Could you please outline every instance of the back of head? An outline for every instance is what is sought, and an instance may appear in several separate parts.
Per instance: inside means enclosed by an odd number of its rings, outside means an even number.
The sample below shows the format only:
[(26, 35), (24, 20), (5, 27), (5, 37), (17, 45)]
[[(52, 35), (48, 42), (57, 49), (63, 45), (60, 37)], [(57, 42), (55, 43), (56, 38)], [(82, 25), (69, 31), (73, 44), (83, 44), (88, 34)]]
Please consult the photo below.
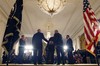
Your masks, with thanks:
[(41, 29), (38, 29), (37, 32), (41, 32)]
[(66, 39), (67, 39), (71, 36), (68, 35), (66, 35)]
[(25, 35), (20, 36), (23, 38), (24, 36)]
[(55, 30), (55, 33), (58, 33), (58, 30)]

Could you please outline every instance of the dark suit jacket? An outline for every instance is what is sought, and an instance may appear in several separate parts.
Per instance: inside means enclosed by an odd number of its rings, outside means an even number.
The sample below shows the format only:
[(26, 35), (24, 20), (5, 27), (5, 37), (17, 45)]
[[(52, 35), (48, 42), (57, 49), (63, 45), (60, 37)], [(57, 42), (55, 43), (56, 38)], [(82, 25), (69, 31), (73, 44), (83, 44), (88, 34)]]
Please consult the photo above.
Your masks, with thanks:
[(42, 46), (42, 39), (48, 42), (46, 38), (44, 37), (43, 33), (39, 32), (38, 32), (35, 34), (34, 35), (32, 39), (32, 43), (35, 48), (41, 48)]
[(19, 47), (24, 47), (25, 43), (25, 42), (26, 41), (21, 38), (19, 41)]
[[(54, 37), (51, 37), (49, 40), (45, 50), (48, 51), (54, 51), (54, 41)], [(53, 43), (51, 45), (50, 41), (52, 41)]]
[(74, 50), (73, 47), (73, 43), (71, 38), (70, 38), (66, 41), (66, 45), (67, 45), (69, 50), (73, 51)]
[(54, 40), (55, 46), (62, 46), (63, 44), (62, 35), (59, 33), (55, 33), (54, 36)]

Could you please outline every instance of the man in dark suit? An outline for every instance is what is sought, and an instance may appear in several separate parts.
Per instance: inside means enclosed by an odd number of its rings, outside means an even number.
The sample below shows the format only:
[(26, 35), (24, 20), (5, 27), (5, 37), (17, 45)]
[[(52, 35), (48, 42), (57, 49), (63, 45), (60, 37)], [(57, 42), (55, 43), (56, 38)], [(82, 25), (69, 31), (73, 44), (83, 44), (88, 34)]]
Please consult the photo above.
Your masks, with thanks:
[(38, 28), (37, 33), (34, 34), (32, 39), (32, 43), (34, 48), (33, 52), (34, 50), (34, 54), (33, 58), (34, 64), (38, 64), (36, 63), (41, 64), (42, 64), (42, 39), (46, 41), (47, 43), (48, 41), (44, 36), (40, 29), (39, 30)]
[(67, 39), (66, 44), (68, 47), (68, 62), (69, 64), (73, 64), (74, 62), (72, 51), (74, 50), (73, 47), (73, 42), (69, 35), (67, 35), (66, 38)]
[(57, 56), (57, 64), (59, 65), (61, 62), (61, 60), (64, 65), (65, 63), (65, 59), (64, 56), (65, 58), (64, 54), (63, 45), (62, 35), (57, 31), (59, 30), (55, 30), (54, 39), (54, 43), (56, 48)]
[(55, 51), (54, 46), (55, 48), (54, 43), (54, 37), (50, 37), (49, 41), (46, 47), (46, 64), (53, 64), (54, 62), (54, 49)]
[(19, 55), (18, 53), (19, 59), (20, 57), (19, 63), (23, 63), (23, 59), (24, 51), (24, 47), (26, 43), (26, 39), (24, 35), (22, 35), (19, 41)]

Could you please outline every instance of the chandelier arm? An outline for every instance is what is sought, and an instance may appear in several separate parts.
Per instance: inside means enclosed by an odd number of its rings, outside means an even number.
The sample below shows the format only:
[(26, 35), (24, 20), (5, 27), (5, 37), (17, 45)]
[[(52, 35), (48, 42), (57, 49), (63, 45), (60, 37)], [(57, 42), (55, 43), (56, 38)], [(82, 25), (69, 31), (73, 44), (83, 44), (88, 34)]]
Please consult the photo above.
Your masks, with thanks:
[(43, 3), (44, 1), (45, 0), (40, 1)]
[(48, 10), (45, 10), (47, 9), (43, 7), (44, 10), (48, 12)]
[[(53, 6), (52, 11), (54, 9), (54, 5)], [(55, 0), (54, 1), (54, 3), (55, 5)]]
[(39, 1), (41, 0), (37, 0), (39, 3), (40, 6), (42, 4), (44, 0)]
[[(48, 11), (45, 7), (44, 8), (42, 4), (43, 9), (48, 12)], [(49, 7), (48, 9), (50, 10)], [(46, 4), (47, 4), (47, 3), (46, 2)]]
[(61, 5), (61, 3), (60, 1), (59, 7), (56, 9), (55, 10), (59, 9)]
[[(41, 3), (41, 8), (42, 6), (44, 10), (48, 12), (48, 9), (47, 11), (45, 7), (43, 7), (43, 1), (45, 0), (42, 0)], [(46, 4), (47, 4), (47, 3), (46, 2)]]
[[(47, 5), (48, 9), (50, 10), (49, 6)], [(47, 3), (47, 1), (48, 0), (46, 0), (46, 5)]]
[(61, 3), (63, 3), (62, 5), (64, 6), (65, 5), (64, 2), (66, 2), (66, 0), (65, 0)]
[(42, 4), (44, 0), (39, 1), (41, 0), (36, 0), (40, 3), (38, 4), (40, 8), (43, 7)]

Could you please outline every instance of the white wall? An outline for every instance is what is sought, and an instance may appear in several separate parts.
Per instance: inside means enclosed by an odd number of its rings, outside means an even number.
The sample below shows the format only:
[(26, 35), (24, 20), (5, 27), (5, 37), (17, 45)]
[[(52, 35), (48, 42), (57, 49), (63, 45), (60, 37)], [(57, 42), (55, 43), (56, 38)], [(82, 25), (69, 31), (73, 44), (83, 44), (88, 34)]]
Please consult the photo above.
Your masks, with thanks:
[(81, 31), (77, 33), (77, 34), (73, 39), (73, 44), (74, 50), (81, 49), (80, 46), (79, 36), (83, 34), (84, 32), (83, 28)]
[(78, 37), (77, 37), (73, 40), (73, 44), (74, 50), (82, 49), (80, 47), (79, 35)]
[(0, 64), (2, 61), (2, 54), (3, 50), (1, 46), (2, 42), (5, 29), (6, 24), (6, 20), (2, 15), (0, 11)]

